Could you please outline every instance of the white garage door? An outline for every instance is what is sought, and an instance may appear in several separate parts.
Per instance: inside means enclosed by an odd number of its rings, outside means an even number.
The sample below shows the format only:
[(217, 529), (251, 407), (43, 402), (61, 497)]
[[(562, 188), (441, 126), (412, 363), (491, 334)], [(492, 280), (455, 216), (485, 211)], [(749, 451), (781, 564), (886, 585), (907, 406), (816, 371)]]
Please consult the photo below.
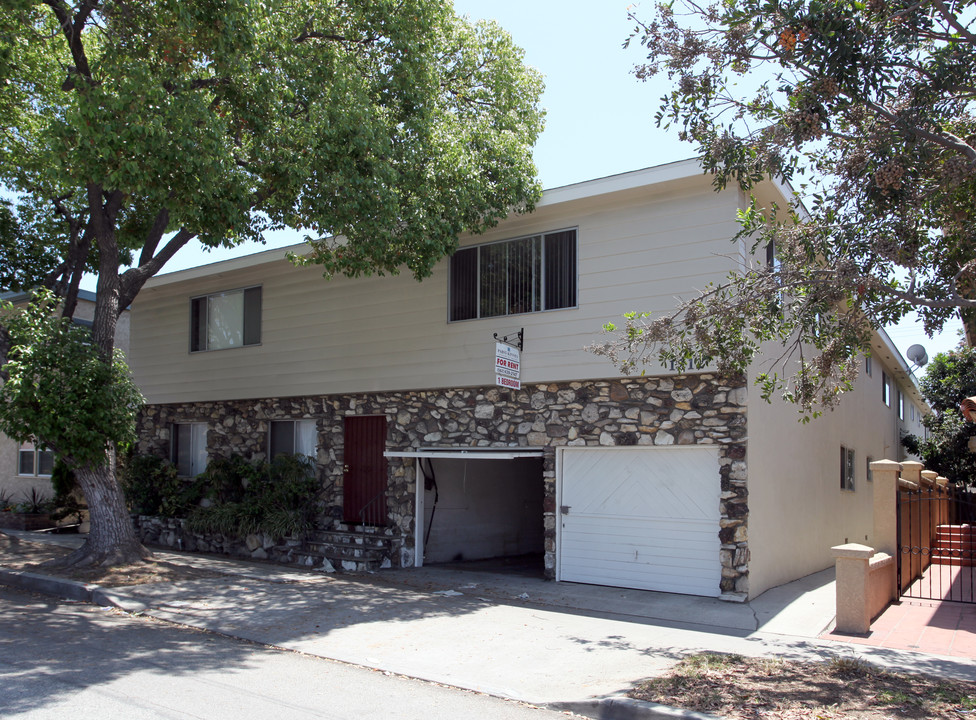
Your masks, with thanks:
[(720, 486), (718, 448), (697, 446), (658, 448), (567, 448), (562, 451), (560, 467), (559, 550), (559, 580), (718, 597), (721, 576), (719, 532)]

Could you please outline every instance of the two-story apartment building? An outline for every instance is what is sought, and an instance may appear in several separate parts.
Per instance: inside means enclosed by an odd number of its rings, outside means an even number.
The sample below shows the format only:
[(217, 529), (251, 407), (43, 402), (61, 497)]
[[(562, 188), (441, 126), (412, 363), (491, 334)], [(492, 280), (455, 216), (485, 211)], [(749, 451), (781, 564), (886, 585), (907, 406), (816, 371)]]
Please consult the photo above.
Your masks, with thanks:
[[(559, 580), (679, 592), (741, 600), (831, 564), (830, 545), (871, 538), (870, 459), (900, 458), (899, 431), (913, 421), (898, 415), (897, 397), (915, 418), (923, 405), (897, 352), (882, 334), (875, 338), (870, 367), (837, 411), (801, 426), (794, 406), (763, 402), (746, 379), (726, 379), (707, 369), (681, 375), (663, 367), (639, 377), (622, 377), (607, 360), (583, 349), (601, 337), (603, 324), (633, 310), (660, 312), (749, 259), (746, 246), (733, 244), (736, 212), (747, 201), (737, 190), (715, 192), (695, 161), (686, 161), (549, 190), (532, 214), (511, 216), (486, 235), (461, 238), (461, 248), (421, 284), (407, 276), (323, 279), (315, 268), (296, 268), (285, 258), (286, 248), (154, 277), (133, 304), (131, 366), (148, 403), (140, 422), (140, 451), (171, 457), (185, 474), (196, 474), (213, 456), (235, 453), (256, 457), (297, 451), (316, 458), (324, 496), (323, 526), (381, 525), (399, 539), (391, 564), (406, 567), (445, 561), (506, 556), (538, 557), (538, 572)], [(522, 331), (518, 389), (496, 385), (496, 338), (513, 339)], [(785, 201), (781, 189), (769, 182), (760, 189), (762, 202)]]

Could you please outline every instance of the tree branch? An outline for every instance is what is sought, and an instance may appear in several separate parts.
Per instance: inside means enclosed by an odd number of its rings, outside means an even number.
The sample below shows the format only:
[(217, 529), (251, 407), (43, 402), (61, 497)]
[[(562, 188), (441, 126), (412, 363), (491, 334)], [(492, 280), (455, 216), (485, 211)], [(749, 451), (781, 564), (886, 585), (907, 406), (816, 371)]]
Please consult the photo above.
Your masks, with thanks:
[(157, 273), (165, 264), (171, 258), (197, 234), (182, 227), (166, 244), (158, 254), (146, 263), (141, 263), (138, 267), (127, 270), (121, 277), (120, 300), (120, 308), (123, 309), (132, 303), (146, 281)]
[(74, 62), (74, 72), (82, 76), (90, 83), (92, 79), (90, 67), (81, 38), (84, 27), (92, 13), (98, 7), (98, 1), (86, 0), (80, 3), (77, 13), (72, 23), (70, 8), (61, 0), (43, 0), (53, 11), (61, 26)]
[(976, 44), (976, 35), (970, 32), (968, 28), (960, 23), (955, 14), (951, 12), (943, 0), (930, 0), (932, 6), (937, 9), (949, 26), (955, 30), (970, 43)]
[(170, 214), (168, 208), (163, 207), (159, 212), (148, 234), (142, 250), (139, 261), (139, 265), (144, 265), (152, 260), (159, 243), (168, 226)]

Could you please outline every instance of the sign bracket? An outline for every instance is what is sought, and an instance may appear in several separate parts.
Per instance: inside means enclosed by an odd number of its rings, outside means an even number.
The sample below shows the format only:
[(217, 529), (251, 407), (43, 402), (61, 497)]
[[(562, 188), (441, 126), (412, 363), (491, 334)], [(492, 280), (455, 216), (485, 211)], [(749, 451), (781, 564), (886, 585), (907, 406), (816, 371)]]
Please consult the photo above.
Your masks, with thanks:
[[(523, 350), (524, 326), (516, 333), (510, 333), (500, 338), (497, 332), (492, 335), (494, 339), (499, 342), (505, 343), (514, 347), (518, 348), (519, 352)], [(517, 337), (517, 342), (513, 339)]]

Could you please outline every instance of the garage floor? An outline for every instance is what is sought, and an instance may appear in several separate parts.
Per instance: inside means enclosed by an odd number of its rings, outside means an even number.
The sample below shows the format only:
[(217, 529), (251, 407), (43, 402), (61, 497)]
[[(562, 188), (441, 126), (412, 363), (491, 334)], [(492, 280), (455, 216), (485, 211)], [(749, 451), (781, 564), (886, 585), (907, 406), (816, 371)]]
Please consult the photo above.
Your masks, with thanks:
[(496, 573), (525, 577), (544, 578), (544, 559), (542, 553), (532, 553), (524, 555), (468, 561), (432, 564), (425, 562), (425, 567), (441, 568), (460, 571)]

